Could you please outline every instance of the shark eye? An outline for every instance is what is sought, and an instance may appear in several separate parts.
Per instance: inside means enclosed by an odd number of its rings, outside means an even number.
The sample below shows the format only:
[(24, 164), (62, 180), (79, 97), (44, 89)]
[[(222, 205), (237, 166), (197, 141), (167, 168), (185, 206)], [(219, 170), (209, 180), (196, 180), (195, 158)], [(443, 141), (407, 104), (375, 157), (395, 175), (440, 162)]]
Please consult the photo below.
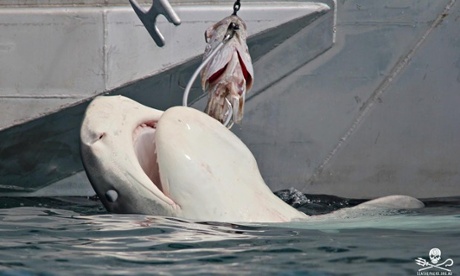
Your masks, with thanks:
[(107, 201), (111, 202), (111, 203), (115, 202), (118, 198), (118, 193), (114, 190), (108, 190), (105, 194)]

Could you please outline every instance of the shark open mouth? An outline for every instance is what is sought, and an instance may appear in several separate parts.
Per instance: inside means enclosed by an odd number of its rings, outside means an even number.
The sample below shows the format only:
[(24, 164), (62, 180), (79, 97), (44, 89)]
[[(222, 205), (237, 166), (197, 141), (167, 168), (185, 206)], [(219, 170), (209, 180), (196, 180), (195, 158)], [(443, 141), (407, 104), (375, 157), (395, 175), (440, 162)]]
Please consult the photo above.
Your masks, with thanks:
[(133, 132), (133, 145), (135, 154), (140, 165), (144, 172), (154, 184), (162, 194), (170, 200), (172, 200), (169, 196), (167, 191), (161, 181), (159, 168), (156, 150), (156, 141), (155, 137), (156, 129), (158, 121), (147, 121), (137, 126)]

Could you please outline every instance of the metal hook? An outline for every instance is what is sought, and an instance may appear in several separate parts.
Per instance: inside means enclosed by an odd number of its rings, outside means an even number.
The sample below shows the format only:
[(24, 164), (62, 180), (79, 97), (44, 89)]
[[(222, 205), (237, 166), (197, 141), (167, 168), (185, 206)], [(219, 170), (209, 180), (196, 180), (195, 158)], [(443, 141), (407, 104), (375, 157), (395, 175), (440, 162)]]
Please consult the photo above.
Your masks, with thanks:
[(234, 122), (232, 119), (233, 115), (233, 108), (228, 98), (225, 98), (226, 103), (228, 108), (227, 113), (229, 114), (226, 114), (227, 116), (226, 120), (224, 121), (223, 125), (229, 129), (233, 126)]
[(188, 98), (190, 91), (191, 87), (193, 84), (196, 78), (200, 72), (210, 61), (218, 52), (223, 45), (224, 45), (226, 41), (222, 40), (218, 45), (211, 53), (200, 65), (195, 71), (188, 83), (185, 89), (183, 96), (183, 106), (188, 106)]
[(223, 39), (224, 42), (226, 42), (230, 40), (234, 35), (237, 30), (239, 30), (239, 25), (233, 22), (231, 22), (228, 27), (227, 30), (227, 31)]
[(171, 23), (177, 26), (181, 24), (181, 21), (178, 15), (177, 15), (168, 1), (169, 0), (153, 0), (151, 8), (147, 11), (140, 7), (136, 0), (129, 0), (134, 10), (155, 42), (159, 47), (163, 47), (165, 44), (164, 38), (156, 25), (156, 20), (157, 16), (161, 14)]

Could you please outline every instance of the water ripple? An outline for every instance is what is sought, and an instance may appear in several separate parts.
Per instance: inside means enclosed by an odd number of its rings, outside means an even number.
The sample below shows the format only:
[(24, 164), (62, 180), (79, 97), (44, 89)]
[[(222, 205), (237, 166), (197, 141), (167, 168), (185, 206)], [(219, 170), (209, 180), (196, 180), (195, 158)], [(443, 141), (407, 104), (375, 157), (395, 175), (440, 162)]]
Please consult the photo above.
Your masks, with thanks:
[(439, 213), (429, 209), (426, 213), (384, 215), (329, 219), (313, 219), (309, 221), (281, 224), (242, 224), (207, 222), (196, 222), (174, 218), (139, 215), (92, 214), (88, 211), (77, 212), (73, 209), (34, 207), (0, 208), (0, 275), (124, 275), (128, 274), (191, 275), (203, 274), (230, 275), (351, 275), (375, 273), (382, 274), (416, 274), (418, 267), (413, 260), (418, 257), (428, 258), (428, 252), (433, 247), (439, 247), (447, 258), (460, 261), (458, 243), (460, 222), (458, 208), (449, 209), (441, 208)]

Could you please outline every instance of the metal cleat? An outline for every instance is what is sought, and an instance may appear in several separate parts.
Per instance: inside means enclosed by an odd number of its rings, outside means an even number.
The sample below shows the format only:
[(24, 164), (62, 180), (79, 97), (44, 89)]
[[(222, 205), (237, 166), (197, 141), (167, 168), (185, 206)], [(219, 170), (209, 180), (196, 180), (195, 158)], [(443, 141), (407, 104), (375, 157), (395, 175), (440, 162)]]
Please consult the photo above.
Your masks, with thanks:
[(165, 44), (164, 38), (156, 25), (156, 20), (157, 16), (161, 14), (171, 23), (177, 26), (181, 24), (181, 21), (179, 17), (175, 12), (170, 4), (168, 0), (153, 0), (151, 8), (147, 11), (140, 7), (136, 0), (129, 0), (134, 10), (155, 42), (159, 47), (163, 47)]

